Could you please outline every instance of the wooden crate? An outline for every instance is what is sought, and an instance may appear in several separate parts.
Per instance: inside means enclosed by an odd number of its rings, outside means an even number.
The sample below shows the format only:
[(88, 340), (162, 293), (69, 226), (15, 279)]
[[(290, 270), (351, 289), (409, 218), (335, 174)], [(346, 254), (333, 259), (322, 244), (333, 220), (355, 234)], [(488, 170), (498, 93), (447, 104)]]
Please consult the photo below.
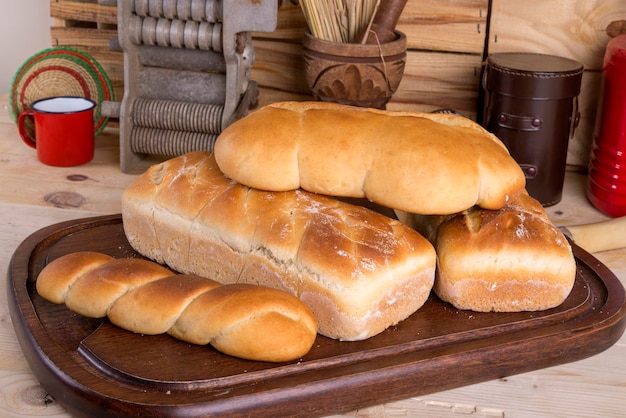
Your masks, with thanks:
[(53, 19), (51, 30), (51, 46), (65, 46), (74, 47), (91, 55), (103, 68), (111, 80), (116, 100), (121, 100), (123, 96), (124, 77), (123, 72), (123, 53), (119, 50), (111, 50), (111, 42), (115, 43), (117, 36), (117, 6), (99, 4), (98, 0), (50, 0), (50, 14)]
[[(480, 88), (481, 67), (489, 53), (509, 51), (531, 51), (573, 58), (583, 63), (585, 69), (579, 101), (581, 113), (581, 121), (569, 145), (568, 162), (571, 169), (584, 170), (588, 161), (600, 82), (602, 57), (609, 38), (607, 28), (611, 22), (626, 21), (626, 3), (622, 0), (556, 0), (552, 1), (534, 0), (408, 0), (398, 26), (408, 37), (408, 54), (405, 74), (398, 90), (388, 105), (389, 110), (414, 110), (427, 112), (440, 108), (452, 108), (476, 120)], [(285, 100), (306, 100), (311, 98), (304, 76), (301, 42), (306, 24), (299, 6), (292, 1), (286, 1), (278, 11), (278, 28), (273, 33), (253, 33), (256, 59), (250, 77), (260, 85), (259, 105)], [(51, 30), (53, 45), (69, 45), (83, 48), (101, 62), (113, 82), (117, 99), (121, 101), (123, 89), (123, 53), (109, 50), (110, 40), (116, 38), (116, 8), (113, 0), (51, 0), (51, 13), (55, 23)]]

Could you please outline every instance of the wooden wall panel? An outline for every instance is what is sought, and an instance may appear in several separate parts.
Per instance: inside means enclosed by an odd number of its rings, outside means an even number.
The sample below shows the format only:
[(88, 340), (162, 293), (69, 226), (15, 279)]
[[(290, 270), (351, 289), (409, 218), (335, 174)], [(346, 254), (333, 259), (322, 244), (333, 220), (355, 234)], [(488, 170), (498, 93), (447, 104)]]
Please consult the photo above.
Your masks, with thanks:
[[(488, 9), (488, 0), (408, 0), (396, 29), (403, 31), (407, 36), (409, 50), (422, 50), (471, 53), (482, 54), (484, 46)], [(272, 33), (254, 33), (255, 38), (266, 38), (279, 40), (300, 42), (303, 34), (307, 27), (300, 7), (292, 2), (285, 2), (279, 10), (277, 30)]]
[(453, 54), (438, 52), (431, 52), (409, 51), (405, 74), (397, 92), (387, 107), (391, 110), (413, 110), (427, 112), (443, 108), (448, 108), (458, 111), (475, 120), (477, 94), (480, 78), (480, 68), (482, 60), (480, 56), (468, 54)]
[[(584, 169), (588, 160), (600, 81), (602, 57), (608, 40), (607, 27), (611, 22), (626, 21), (626, 0), (408, 0), (397, 28), (407, 34), (408, 54), (405, 74), (398, 90), (388, 105), (391, 110), (414, 110), (427, 112), (440, 108), (452, 108), (475, 120), (480, 86), (480, 70), (483, 59), (489, 53), (508, 51), (531, 51), (564, 56), (580, 61), (585, 67), (580, 98), (581, 122), (569, 145), (568, 162), (573, 169)], [(250, 77), (260, 85), (259, 105), (286, 100), (311, 100), (303, 72), (301, 39), (307, 26), (297, 1), (285, 1), (278, 13), (278, 27), (273, 33), (252, 33), (256, 58)], [(109, 41), (116, 36), (116, 8), (111, 0), (50, 0), (52, 21), (51, 36), (52, 46), (63, 45), (81, 48), (90, 53), (102, 64), (112, 80), (119, 101), (123, 90), (123, 53), (109, 50)]]
[(572, 169), (585, 169), (588, 162), (601, 79), (600, 75), (605, 48), (610, 38), (606, 30), (611, 22), (626, 20), (626, 0), (553, 0), (549, 1), (527, 0), (523, 1), (511, 0), (492, 0), (490, 34), (487, 45), (487, 53), (518, 51), (535, 52), (567, 57), (581, 62), (585, 67), (579, 100), (581, 112), (581, 121), (570, 143), (568, 151), (568, 163)]
[(408, 48), (413, 50), (468, 53), (482, 55), (484, 46), (488, 12), (488, 0), (408, 0), (397, 27), (408, 36)]
[[(408, 0), (397, 28), (407, 35), (408, 56), (404, 76), (398, 90), (388, 105), (388, 109), (403, 110), (431, 111), (440, 108), (452, 108), (474, 118), (479, 85), (476, 72), (480, 67), (485, 41), (488, 5), (488, 0)], [(303, 74), (301, 43), (306, 24), (299, 6), (288, 2), (279, 9), (277, 30), (271, 34), (253, 33), (256, 58), (251, 77), (258, 82), (260, 89), (259, 104), (265, 104), (277, 97), (289, 100), (311, 99)]]
[(508, 51), (527, 51), (558, 55), (578, 60), (589, 70), (600, 70), (606, 45), (610, 38), (607, 34), (607, 26), (613, 21), (626, 20), (626, 2), (622, 0), (554, 0), (548, 1), (528, 0), (524, 1), (510, 0), (492, 0), (490, 35), (487, 46), (490, 53)]

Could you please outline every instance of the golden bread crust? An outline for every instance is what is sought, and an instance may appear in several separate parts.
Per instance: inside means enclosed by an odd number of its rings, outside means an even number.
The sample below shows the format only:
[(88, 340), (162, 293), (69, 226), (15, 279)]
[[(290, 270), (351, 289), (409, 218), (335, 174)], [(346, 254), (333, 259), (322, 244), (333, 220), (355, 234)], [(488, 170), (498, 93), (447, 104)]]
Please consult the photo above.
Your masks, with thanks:
[[(404, 319), (417, 310), (426, 301), (433, 283), (436, 260), (433, 246), (415, 231), (399, 222), (368, 209), (304, 191), (268, 192), (252, 189), (225, 178), (210, 153), (196, 152), (169, 160), (150, 169), (124, 192), (122, 203), (124, 227), (129, 242), (139, 252), (178, 271), (212, 278), (222, 283), (245, 283), (260, 284), (290, 292), (305, 302), (317, 317), (321, 334), (334, 338), (350, 340), (367, 338)], [(189, 206), (177, 202), (193, 201)]]
[[(149, 335), (165, 333), (184, 341), (202, 345), (209, 344), (226, 354), (252, 360), (281, 362), (299, 359), (309, 351), (317, 337), (317, 324), (314, 316), (304, 303), (286, 292), (254, 285), (223, 285), (207, 278), (194, 275), (175, 274), (165, 267), (148, 260), (130, 258), (114, 259), (104, 254), (91, 252), (76, 252), (57, 258), (43, 269), (38, 277), (36, 286), (40, 296), (54, 303), (65, 303), (70, 310), (84, 316), (98, 318), (107, 317), (114, 324), (129, 331)], [(60, 301), (57, 295), (64, 295)]]
[(526, 194), (522, 194), (508, 206), (499, 210), (488, 210), (475, 208), (447, 217), (421, 217), (417, 229), (428, 235), (436, 249), (438, 257), (437, 275), (433, 290), (442, 300), (452, 303), (456, 308), (478, 311), (510, 312), (543, 310), (557, 306), (567, 298), (574, 284), (576, 273), (576, 264), (570, 244), (560, 230), (550, 222), (545, 211), (539, 202)]
[(300, 188), (320, 194), (345, 197), (365, 197), (372, 201), (391, 208), (419, 214), (453, 214), (475, 205), (490, 209), (501, 208), (514, 199), (526, 187), (524, 174), (500, 140), (476, 123), (457, 115), (383, 111), (322, 102), (283, 102), (269, 105), (228, 126), (219, 136), (215, 145), (215, 156), (220, 169), (231, 179), (254, 188), (271, 191), (286, 191)]

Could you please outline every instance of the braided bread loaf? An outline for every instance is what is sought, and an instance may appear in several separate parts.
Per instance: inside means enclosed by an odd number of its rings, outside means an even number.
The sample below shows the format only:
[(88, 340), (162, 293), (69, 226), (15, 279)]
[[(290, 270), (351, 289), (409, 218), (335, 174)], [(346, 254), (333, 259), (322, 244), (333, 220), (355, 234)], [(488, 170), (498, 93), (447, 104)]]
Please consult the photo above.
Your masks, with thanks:
[(203, 345), (210, 344), (221, 352), (244, 359), (274, 362), (297, 360), (309, 351), (317, 335), (317, 325), (311, 311), (294, 296), (282, 291), (256, 285), (242, 284), (224, 285), (201, 276), (177, 274), (159, 264), (147, 260), (130, 258), (116, 259), (105, 254), (94, 252), (75, 252), (54, 260), (41, 271), (36, 282), (37, 291), (45, 299), (58, 304), (65, 303), (70, 310), (84, 316), (96, 318), (108, 317), (113, 324), (130, 331), (151, 335), (166, 333), (183, 341)]

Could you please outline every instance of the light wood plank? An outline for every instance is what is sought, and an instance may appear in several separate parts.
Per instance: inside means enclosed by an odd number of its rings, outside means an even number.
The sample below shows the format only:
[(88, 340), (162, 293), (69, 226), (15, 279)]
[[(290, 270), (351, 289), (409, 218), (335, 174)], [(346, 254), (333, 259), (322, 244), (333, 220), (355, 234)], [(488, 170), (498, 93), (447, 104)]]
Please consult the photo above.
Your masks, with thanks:
[(111, 6), (102, 6), (97, 4), (72, 1), (65, 1), (61, 2), (51, 1), (50, 6), (50, 13), (51, 17), (58, 19), (82, 21), (85, 22), (94, 22), (110, 24), (117, 24), (117, 7)]
[(0, 415), (4, 418), (47, 417), (71, 417), (51, 398), (50, 398), (34, 377), (29, 371), (17, 372), (12, 372), (0, 371), (0, 396), (3, 400), (0, 404)]
[(437, 0), (409, 0), (404, 9), (397, 28), (407, 35), (409, 49), (448, 52), (462, 52), (482, 55), (484, 47), (489, 2), (485, 0), (465, 0), (459, 1), (449, 0), (445, 1)]
[(476, 113), (476, 99), (479, 86), (481, 60), (480, 56), (465, 54), (452, 54), (432, 52), (417, 52), (409, 51), (408, 58), (404, 76), (397, 92), (392, 99), (388, 107), (390, 109), (414, 110), (428, 112), (442, 108), (447, 108), (456, 110), (471, 118), (475, 119)]
[(521, 51), (535, 52), (563, 56), (577, 60), (582, 63), (587, 70), (600, 70), (606, 45), (610, 38), (606, 32), (606, 28), (613, 21), (626, 19), (626, 3), (622, 0), (577, 0), (529, 1), (493, 0), (488, 52)]
[(583, 64), (585, 69), (579, 101), (581, 112), (581, 122), (570, 144), (567, 160), (568, 164), (578, 169), (586, 167), (588, 163), (601, 77), (597, 73), (601, 71), (604, 52), (609, 38), (606, 29), (611, 22), (626, 19), (626, 3), (622, 0), (597, 0), (593, 1), (579, 0), (532, 1), (493, 0), (492, 5), (492, 14), (487, 53), (508, 52), (512, 51), (544, 53), (574, 59)]
[(282, 91), (298, 94), (308, 93), (309, 89), (304, 76), (304, 67), (302, 55), (302, 45), (298, 43), (287, 43), (274, 40), (255, 40), (253, 44), (255, 51), (255, 61), (251, 73), (251, 79), (256, 81), (260, 86), (267, 87)]
[(279, 40), (296, 42), (300, 42), (304, 33), (307, 29), (307, 24), (301, 9), (299, 5), (291, 2), (285, 2), (279, 9), (277, 15), (277, 26), (275, 31), (271, 32), (253, 32), (252, 35), (254, 38)]
[(19, 138), (15, 125), (1, 124), (0, 134), (7, 138), (13, 138), (14, 145), (11, 149), (3, 150), (4, 161), (0, 176), (0, 182), (3, 186), (0, 190), (0, 201), (8, 201), (21, 204), (49, 208), (56, 207), (106, 213), (119, 213), (121, 209), (121, 194), (124, 188), (132, 182), (136, 176), (122, 173), (110, 174), (110, 165), (119, 166), (119, 137), (116, 130), (107, 128), (96, 140), (96, 149), (93, 161), (82, 166), (72, 167), (51, 167), (41, 164), (37, 159), (35, 150), (26, 146)]
[[(117, 37), (117, 30), (88, 28), (66, 27), (53, 26), (50, 30), (52, 45), (54, 46), (65, 45), (77, 45), (95, 48), (100, 48), (105, 50), (109, 50), (109, 42), (112, 38)], [(121, 55), (118, 60), (122, 59)]]
[[(488, 4), (488, 0), (408, 0), (399, 21), (397, 29), (404, 32), (407, 36), (407, 45), (409, 49), (423, 50), (463, 52), (482, 54), (484, 44)], [(268, 33), (254, 32), (253, 37), (261, 39), (265, 38), (295, 42), (300, 42), (307, 27), (305, 19), (299, 6), (288, 2), (278, 10), (278, 20), (276, 32)]]

